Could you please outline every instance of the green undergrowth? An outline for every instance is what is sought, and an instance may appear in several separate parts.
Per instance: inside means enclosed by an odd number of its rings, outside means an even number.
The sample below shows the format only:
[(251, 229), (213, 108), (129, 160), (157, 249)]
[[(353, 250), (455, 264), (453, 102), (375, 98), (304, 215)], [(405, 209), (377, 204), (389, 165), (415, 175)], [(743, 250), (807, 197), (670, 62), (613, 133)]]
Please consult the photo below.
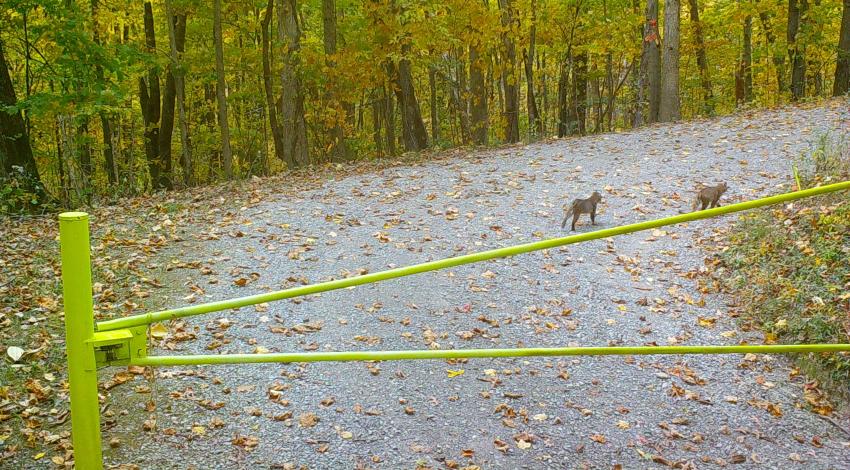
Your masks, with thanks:
[[(743, 308), (742, 321), (763, 330), (767, 340), (783, 343), (850, 343), (850, 195), (845, 192), (805, 200), (748, 214), (740, 219), (731, 233), (728, 250), (723, 253), (722, 260), (733, 271), (726, 281)], [(795, 179), (805, 188), (850, 179), (850, 140), (823, 136), (798, 163)], [(801, 355), (795, 358), (801, 368), (832, 392), (848, 400), (850, 396), (850, 353)]]

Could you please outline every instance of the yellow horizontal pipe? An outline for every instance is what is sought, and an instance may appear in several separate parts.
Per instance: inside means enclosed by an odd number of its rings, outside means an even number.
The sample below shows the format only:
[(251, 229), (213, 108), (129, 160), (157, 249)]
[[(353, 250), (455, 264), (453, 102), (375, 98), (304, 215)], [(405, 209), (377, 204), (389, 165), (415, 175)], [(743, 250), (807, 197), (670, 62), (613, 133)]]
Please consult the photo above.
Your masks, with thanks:
[(296, 353), (240, 354), (212, 355), (161, 356), (138, 357), (131, 359), (131, 365), (146, 366), (176, 366), (224, 364), (270, 363), (327, 362), (416, 360), (439, 359), (551, 356), (650, 355), (701, 354), (735, 354), (756, 353), (760, 354), (828, 352), (850, 351), (850, 344), (785, 344), (786, 345), (656, 346), (590, 347), (479, 349), (370, 351), (301, 352)]

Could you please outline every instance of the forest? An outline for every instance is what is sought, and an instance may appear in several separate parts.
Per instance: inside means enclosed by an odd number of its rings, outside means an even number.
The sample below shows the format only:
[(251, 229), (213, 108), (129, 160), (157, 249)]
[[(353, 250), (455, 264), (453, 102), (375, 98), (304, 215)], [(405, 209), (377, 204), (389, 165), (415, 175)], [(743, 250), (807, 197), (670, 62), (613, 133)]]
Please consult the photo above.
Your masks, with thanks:
[(39, 212), (50, 206), (72, 206), (164, 189), (181, 188), (322, 164), (382, 158), (429, 149), (506, 144), (632, 128), (653, 123), (730, 113), (743, 107), (765, 107), (847, 93), (850, 83), (850, 0), (710, 0), (646, 0), (362, 0), (149, 1), (5, 0), (0, 8), (0, 196), (3, 212)]

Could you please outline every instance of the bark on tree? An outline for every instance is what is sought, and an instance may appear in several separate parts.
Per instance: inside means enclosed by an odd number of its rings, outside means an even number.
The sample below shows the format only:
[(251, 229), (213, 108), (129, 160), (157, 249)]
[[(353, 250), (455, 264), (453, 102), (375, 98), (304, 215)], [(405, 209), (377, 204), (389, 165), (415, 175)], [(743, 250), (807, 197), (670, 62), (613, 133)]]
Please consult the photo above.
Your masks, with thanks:
[(457, 87), (457, 95), (456, 99), (457, 103), (457, 108), (460, 112), (461, 136), (464, 145), (468, 144), (471, 140), (470, 116), (469, 109), (469, 102), (467, 98), (469, 95), (469, 89), (467, 75), (467, 67), (462, 57), (463, 49), (457, 49), (457, 62), (454, 68)]
[(699, 9), (698, 0), (689, 0), (689, 14), (696, 45), (696, 58), (700, 76), (700, 81), (703, 92), (703, 113), (707, 115), (714, 115), (714, 99), (707, 58), (705, 47), (704, 35), (701, 22), (699, 16)]
[(788, 52), (792, 68), (791, 85), (791, 95), (792, 101), (797, 101), (805, 96), (805, 57), (803, 47), (798, 40), (798, 34), (802, 18), (805, 14), (807, 7), (807, 0), (789, 0), (787, 38)]
[(220, 130), (222, 150), (223, 167), (226, 179), (233, 179), (232, 156), (232, 152), (230, 142), (230, 135), (227, 104), (225, 93), (225, 75), (223, 59), (223, 43), (221, 19), (221, 0), (214, 0), (213, 34), (214, 38), (215, 55), (217, 83), (216, 88), (216, 95), (218, 111), (218, 122)]
[(483, 61), (481, 60), (478, 45), (469, 45), (469, 54), (470, 98), (470, 108), (471, 132), (473, 142), (478, 145), (487, 145), (488, 137), (488, 97), (485, 82)]
[(304, 92), (300, 72), (301, 30), (298, 21), (298, 13), (297, 0), (281, 0), (278, 16), (279, 37), (285, 41), (285, 52), (283, 56), (283, 64), (281, 76), (283, 99), (282, 99), (281, 122), (283, 134), (285, 160), (288, 166), (295, 167), (307, 165), (309, 161), (307, 141), (306, 124), (304, 114)]
[(395, 107), (393, 93), (386, 88), (388, 87), (392, 87), (392, 80), (383, 88), (384, 98), (383, 103), (384, 101), (384, 121), (386, 128), (386, 144), (388, 155), (392, 156), (396, 155), (395, 111)]
[(384, 101), (382, 97), (378, 97), (379, 89), (373, 90), (372, 109), (373, 135), (376, 151), (376, 156), (379, 158), (384, 157), (381, 132), (381, 118), (383, 111)]
[[(107, 177), (110, 185), (117, 183), (117, 171), (114, 160), (115, 152), (113, 136), (113, 128), (109, 114), (105, 111), (100, 111), (99, 115), (101, 122), (103, 145), (103, 153)], [(102, 45), (100, 34), (99, 16), (98, 12), (99, 6), (99, 0), (91, 0), (91, 8), (92, 28), (93, 42), (99, 46)], [(105, 83), (105, 78), (103, 68), (99, 62), (95, 62), (95, 73), (97, 78), (100, 83)], [(27, 73), (27, 80), (29, 83), (29, 73)], [(27, 46), (29, 45), (27, 40)]]
[(679, 78), (679, 39), (680, 12), (681, 6), (679, 0), (665, 0), (665, 16), (662, 67), (663, 67), (661, 100), (658, 117), (660, 122), (671, 122), (680, 119)]
[(564, 60), (561, 65), (559, 70), (558, 91), (558, 101), (557, 106), (558, 112), (557, 116), (558, 130), (557, 135), (561, 138), (569, 134), (568, 124), (569, 116), (569, 67), (570, 69), (569, 60)]
[(736, 104), (741, 105), (751, 102), (753, 93), (752, 86), (752, 16), (747, 14), (744, 18), (743, 28), (742, 51), (735, 77), (736, 81)]
[[(3, 178), (15, 179), (23, 189), (35, 196), (36, 204), (41, 204), (48, 199), (40, 178), (39, 172), (33, 155), (29, 137), (23, 117), (20, 111), (12, 113), (0, 111), (0, 171)], [(9, 71), (9, 67), (5, 55), (3, 42), (0, 40), (0, 107), (17, 106), (17, 99)]]
[(175, 14), (171, 0), (166, 0), (166, 15), (171, 19), (168, 23), (171, 62), (169, 71), (174, 77), (179, 124), (181, 139), (181, 156), (180, 161), (184, 187), (193, 185), (194, 174), (191, 144), (185, 105), (185, 72), (182, 67), (182, 59), (185, 48), (186, 25), (187, 17), (186, 13)]
[(499, 0), (499, 7), (502, 13), (501, 18), (502, 25), (505, 30), (502, 34), (502, 39), (505, 62), (502, 75), (502, 83), (504, 92), (505, 138), (506, 143), (514, 143), (520, 141), (519, 128), (519, 108), (518, 77), (516, 73), (516, 47), (512, 35), (515, 13), (511, 4), (511, 0)]
[(437, 102), (437, 89), (436, 80), (437, 72), (436, 68), (432, 64), (429, 68), (429, 79), (430, 101), (429, 103), (430, 113), (432, 141), (436, 143), (439, 141), (439, 122)]
[(402, 136), (406, 151), (418, 151), (426, 149), (428, 145), (427, 132), (421, 114), (421, 110), (415, 94), (413, 83), (410, 60), (404, 57), (410, 50), (410, 45), (404, 44), (401, 49), (403, 58), (399, 60), (397, 68), (390, 60), (387, 65), (388, 73), (394, 83), (394, 89), (401, 112)]
[(835, 70), (833, 88), (833, 96), (841, 96), (850, 91), (850, 0), (843, 0), (843, 9), (838, 46), (838, 56)]
[[(349, 158), (349, 154), (345, 139), (344, 130), (340, 121), (345, 118), (346, 114), (345, 112), (346, 106), (342, 105), (332, 93), (328, 93), (325, 99), (339, 114), (336, 118), (334, 123), (328, 131), (332, 141), (329, 151), (330, 159), (336, 162), (344, 161)], [(335, 0), (322, 0), (323, 34), (323, 38), (324, 52), (326, 56), (326, 65), (331, 69), (335, 68), (337, 64), (330, 58), (337, 53), (337, 16)]]
[(282, 161), (286, 161), (282, 127), (278, 119), (276, 101), (274, 97), (272, 81), (272, 75), (270, 61), (270, 28), (271, 20), (274, 16), (274, 5), (276, 0), (268, 0), (267, 7), (261, 23), (262, 60), (264, 92), (268, 110), (269, 120), (274, 146), (275, 156)]
[(588, 55), (586, 51), (576, 53), (573, 70), (572, 111), (568, 119), (568, 126), (571, 134), (583, 135), (586, 134), (587, 106)]
[[(139, 85), (140, 103), (144, 125), (144, 147), (153, 189), (166, 188), (170, 179), (166, 171), (166, 166), (161, 158), (159, 141), (161, 111), (160, 107), (161, 101), (159, 77), (157, 68), (153, 67), (148, 70), (147, 77), (139, 77)], [(144, 6), (145, 51), (153, 55), (156, 51), (156, 46), (153, 13), (151, 2), (146, 2)]]
[(785, 52), (776, 49), (776, 38), (770, 23), (770, 14), (766, 11), (760, 11), (759, 16), (765, 36), (772, 55), (772, 61), (774, 65), (778, 89), (777, 98), (778, 103), (781, 93), (786, 90), (785, 71)]
[(658, 0), (648, 0), (643, 29), (643, 44), (638, 88), (639, 92), (639, 100), (633, 123), (635, 127), (641, 126), (644, 121), (642, 114), (644, 100), (643, 95), (645, 86), (647, 91), (648, 105), (647, 114), (645, 118), (646, 123), (653, 123), (658, 121), (661, 98), (661, 62), (660, 35), (658, 27)]
[(529, 123), (529, 131), (533, 141), (542, 135), (542, 124), (537, 105), (535, 92), (533, 68), (535, 55), (536, 29), (536, 0), (531, 0), (531, 21), (529, 33), (529, 42), (528, 49), (524, 51), (524, 62), (527, 90), (526, 94)]

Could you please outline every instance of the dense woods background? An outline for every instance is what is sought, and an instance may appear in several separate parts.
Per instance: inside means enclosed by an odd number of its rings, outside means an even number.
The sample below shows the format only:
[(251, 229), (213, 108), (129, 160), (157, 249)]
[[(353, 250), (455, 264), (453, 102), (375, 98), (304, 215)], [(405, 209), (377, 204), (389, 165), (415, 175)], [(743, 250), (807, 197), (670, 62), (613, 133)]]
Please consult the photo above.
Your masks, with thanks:
[(0, 9), (0, 201), (3, 211), (35, 210), (47, 202), (71, 205), (124, 195), (270, 173), (317, 163), (384, 157), (435, 147), (494, 144), (628, 128), (649, 123), (725, 113), (744, 105), (767, 106), (813, 97), (845, 94), (850, 86), (850, 0), (687, 0), (510, 0), (213, 0), (161, 0), (145, 3), (127, 0), (3, 0)]

